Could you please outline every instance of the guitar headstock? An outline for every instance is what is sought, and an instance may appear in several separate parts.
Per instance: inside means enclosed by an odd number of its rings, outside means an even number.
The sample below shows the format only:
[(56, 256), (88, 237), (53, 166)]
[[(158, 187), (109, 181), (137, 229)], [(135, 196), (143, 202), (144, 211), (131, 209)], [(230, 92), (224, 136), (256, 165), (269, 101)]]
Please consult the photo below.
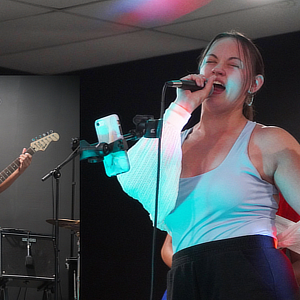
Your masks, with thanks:
[(40, 151), (44, 151), (52, 141), (58, 141), (59, 139), (59, 134), (52, 131), (45, 133), (42, 135), (40, 135), (40, 136), (33, 139), (32, 138), (33, 142), (30, 145), (30, 146), (35, 152)]

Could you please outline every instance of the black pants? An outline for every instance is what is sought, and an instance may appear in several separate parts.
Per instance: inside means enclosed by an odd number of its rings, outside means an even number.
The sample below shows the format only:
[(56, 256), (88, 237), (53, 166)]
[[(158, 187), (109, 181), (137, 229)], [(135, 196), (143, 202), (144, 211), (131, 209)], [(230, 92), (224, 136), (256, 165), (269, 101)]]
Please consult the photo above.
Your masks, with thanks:
[(291, 264), (287, 257), (279, 250), (274, 248), (274, 242), (271, 237), (258, 235), (254, 235), (210, 242), (198, 245), (182, 250), (174, 254), (173, 258), (172, 267), (168, 274), (168, 300), (254, 300), (291, 300), (300, 299), (299, 294), (299, 290), (294, 276)]

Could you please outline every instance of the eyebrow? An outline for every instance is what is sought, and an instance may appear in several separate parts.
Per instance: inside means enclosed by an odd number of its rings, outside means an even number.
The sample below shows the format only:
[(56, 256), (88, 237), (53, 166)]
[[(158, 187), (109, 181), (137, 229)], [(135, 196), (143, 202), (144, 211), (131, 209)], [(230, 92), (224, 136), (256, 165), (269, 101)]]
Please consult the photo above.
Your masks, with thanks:
[[(240, 61), (241, 62), (243, 61), (238, 57), (229, 57), (228, 61), (229, 60), (235, 60), (235, 59)], [(218, 57), (214, 54), (208, 54), (205, 56), (212, 56), (217, 59)]]

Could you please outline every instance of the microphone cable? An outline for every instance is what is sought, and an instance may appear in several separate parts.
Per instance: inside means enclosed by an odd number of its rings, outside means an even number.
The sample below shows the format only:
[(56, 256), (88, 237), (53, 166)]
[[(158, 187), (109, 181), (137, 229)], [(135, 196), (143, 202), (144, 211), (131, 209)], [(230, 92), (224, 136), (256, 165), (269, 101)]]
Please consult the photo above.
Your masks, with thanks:
[(156, 259), (157, 237), (157, 221), (158, 213), (159, 195), (160, 181), (161, 159), (161, 148), (163, 125), (163, 116), (165, 108), (165, 102), (166, 90), (168, 86), (167, 83), (165, 83), (162, 90), (161, 101), (160, 112), (160, 116), (157, 129), (158, 142), (157, 151), (157, 179), (156, 186), (155, 205), (154, 210), (153, 227), (152, 246), (151, 269), (151, 283), (150, 296), (150, 300), (154, 300), (155, 290), (155, 275)]

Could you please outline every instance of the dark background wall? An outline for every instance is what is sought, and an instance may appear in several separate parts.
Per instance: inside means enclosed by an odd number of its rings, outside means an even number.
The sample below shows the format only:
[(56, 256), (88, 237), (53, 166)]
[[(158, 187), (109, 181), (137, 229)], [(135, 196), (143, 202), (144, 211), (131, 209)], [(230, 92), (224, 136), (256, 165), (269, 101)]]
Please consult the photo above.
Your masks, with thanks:
[[(107, 300), (124, 299), (137, 300), (150, 298), (151, 250), (152, 226), (147, 213), (140, 204), (123, 193), (115, 178), (107, 178), (102, 163), (96, 164), (90, 164), (86, 161), (81, 161), (81, 210), (82, 262), (81, 293), (82, 299), (92, 300), (96, 299)], [(81, 138), (91, 143), (97, 142), (94, 126), (94, 120), (115, 113), (119, 114), (124, 134), (135, 127), (131, 119), (138, 114), (152, 114), (155, 118), (159, 118), (161, 91), (164, 83), (169, 80), (178, 79), (187, 73), (196, 72), (197, 68), (197, 61), (200, 51), (193, 51), (88, 70), (75, 73), (81, 77), (81, 103), (80, 107), (81, 129)], [(297, 84), (300, 78), (300, 42), (300, 32), (260, 39), (255, 42), (261, 50), (266, 64), (266, 79), (264, 87), (255, 99), (256, 121), (269, 125), (275, 125), (280, 126), (289, 131), (300, 141), (300, 94)], [(166, 274), (167, 270), (160, 258), (159, 251), (166, 233), (159, 232), (157, 241), (156, 286), (156, 299), (160, 299), (166, 287)], [(174, 99), (175, 91), (167, 91), (167, 105)], [(195, 122), (196, 112), (192, 122)]]
[[(1, 171), (18, 157), (24, 147), (28, 148), (33, 138), (37, 137), (52, 130), (60, 136), (60, 140), (51, 142), (45, 151), (39, 151), (34, 154), (31, 165), (17, 181), (8, 189), (1, 194), (0, 225), (3, 230), (7, 228), (19, 229), (42, 235), (53, 235), (53, 227), (45, 220), (54, 218), (53, 206), (55, 199), (55, 181), (50, 178), (43, 182), (41, 178), (65, 160), (71, 152), (71, 139), (79, 136), (79, 98), (80, 94), (79, 77), (75, 76), (59, 76), (55, 77), (45, 76), (13, 75), (1, 75), (0, 80), (0, 122), (1, 138), (0, 165)], [(61, 168), (59, 218), (71, 219), (72, 197), (72, 162)], [(65, 260), (70, 257), (71, 245), (71, 230), (60, 228), (60, 263), (61, 289), (58, 293), (68, 300), (68, 273), (65, 267)], [(79, 220), (79, 157), (75, 161), (75, 181), (77, 185), (75, 189), (75, 206), (74, 211), (75, 217)], [(23, 258), (18, 253), (17, 246), (12, 245), (10, 256), (11, 261), (20, 260), (20, 270), (25, 264), (26, 249)], [(31, 288), (26, 291), (28, 300), (42, 299), (42, 293)], [(19, 287), (9, 287), (8, 290), (10, 299), (17, 299), (16, 295), (19, 291)], [(45, 260), (50, 258), (48, 249), (41, 249), (45, 254)], [(26, 296), (24, 287), (20, 295), (20, 299)], [(2, 74), (10, 72), (3, 70)], [(47, 246), (51, 247), (51, 243)]]

